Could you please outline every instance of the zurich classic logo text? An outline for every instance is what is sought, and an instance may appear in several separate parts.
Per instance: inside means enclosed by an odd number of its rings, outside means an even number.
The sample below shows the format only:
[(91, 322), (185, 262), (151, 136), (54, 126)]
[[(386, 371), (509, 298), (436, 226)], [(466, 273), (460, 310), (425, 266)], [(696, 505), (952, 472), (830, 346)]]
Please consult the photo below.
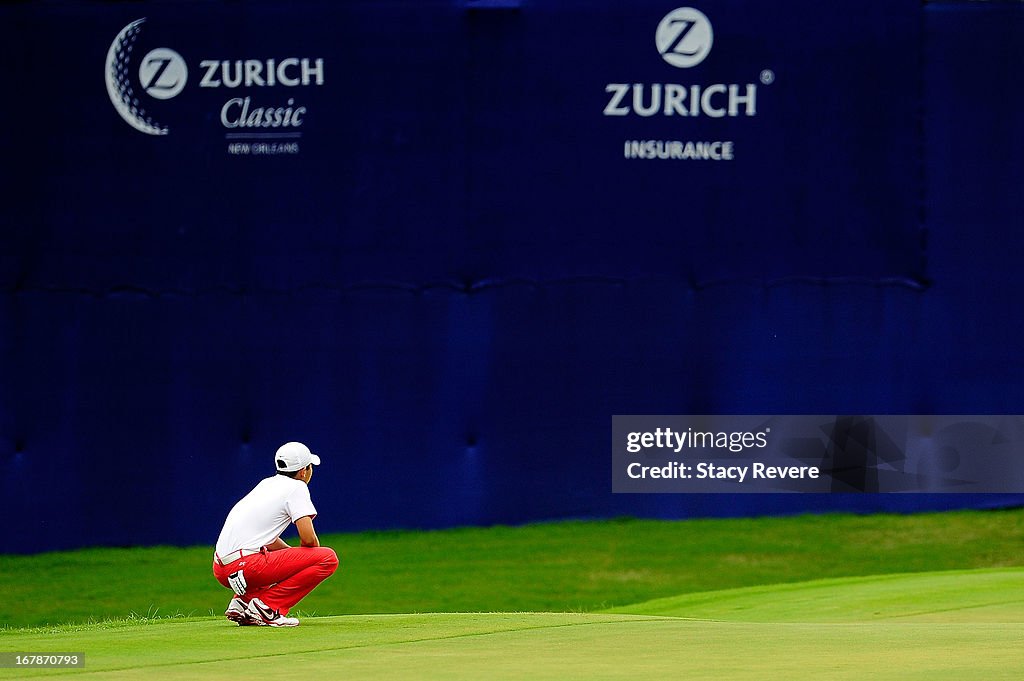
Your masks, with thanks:
[(713, 33), (710, 21), (703, 13), (693, 8), (685, 7), (673, 10), (662, 19), (656, 30), (655, 40), (658, 51), (667, 63), (679, 68), (687, 68), (695, 66), (703, 61), (710, 52), (713, 41)]
[[(303, 99), (309, 89), (324, 86), (325, 61), (323, 57), (306, 57), (290, 54), (268, 56), (264, 54), (242, 58), (193, 59), (190, 66), (176, 50), (157, 45), (165, 39), (158, 25), (149, 33), (146, 18), (140, 18), (123, 27), (110, 45), (105, 64), (105, 84), (112, 105), (122, 119), (137, 131), (154, 136), (168, 136), (170, 129), (166, 121), (199, 120), (211, 123), (204, 131), (213, 132), (214, 121), (220, 121), (229, 154), (277, 155), (299, 153), (298, 141), (311, 110)], [(191, 96), (167, 102), (185, 92), (187, 87)]]
[[(182, 91), (188, 79), (188, 69), (182, 56), (169, 48), (160, 47), (152, 50), (140, 59), (135, 59), (134, 49), (146, 19), (142, 18), (127, 25), (117, 34), (108, 51), (105, 67), (105, 80), (108, 94), (115, 109), (124, 120), (135, 129), (151, 135), (167, 135), (168, 127), (159, 123), (147, 109), (135, 87), (136, 81), (145, 94), (156, 100), (170, 99)], [(133, 76), (137, 64), (137, 81)]]

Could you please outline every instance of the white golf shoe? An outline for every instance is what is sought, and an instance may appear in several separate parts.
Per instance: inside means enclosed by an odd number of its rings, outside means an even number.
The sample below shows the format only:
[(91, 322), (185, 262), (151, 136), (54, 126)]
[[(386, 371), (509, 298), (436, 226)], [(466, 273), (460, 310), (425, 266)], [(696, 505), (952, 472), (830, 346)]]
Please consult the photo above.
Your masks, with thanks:
[(252, 598), (245, 609), (248, 616), (248, 623), (260, 626), (287, 627), (299, 626), (299, 619), (283, 615), (278, 611), (271, 608), (259, 598)]
[(225, 612), (225, 617), (241, 626), (253, 624), (249, 621), (250, 617), (247, 610), (247, 603), (235, 595), (232, 599)]

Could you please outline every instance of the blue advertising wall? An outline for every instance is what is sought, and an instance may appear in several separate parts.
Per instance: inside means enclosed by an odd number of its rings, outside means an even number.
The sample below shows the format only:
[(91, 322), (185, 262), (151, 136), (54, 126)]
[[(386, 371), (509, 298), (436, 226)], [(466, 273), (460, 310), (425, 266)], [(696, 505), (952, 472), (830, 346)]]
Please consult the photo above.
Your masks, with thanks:
[(285, 440), (303, 440), (324, 458), (313, 485), (320, 531), (524, 522), (566, 517), (747, 515), (835, 510), (902, 511), (1020, 504), (1020, 495), (612, 495), (609, 447), (612, 414), (1024, 414), (1020, 257), (1024, 93), (1014, 86), (1024, 61), (1024, 7), (1016, 3), (786, 2), (428, 1), (390, 2), (28, 2), (0, 7), (5, 103), (1, 108), (4, 191), (0, 230), (0, 489), (11, 513), (6, 550), (30, 551), (98, 544), (211, 543), (232, 503), (272, 469), (272, 452)]

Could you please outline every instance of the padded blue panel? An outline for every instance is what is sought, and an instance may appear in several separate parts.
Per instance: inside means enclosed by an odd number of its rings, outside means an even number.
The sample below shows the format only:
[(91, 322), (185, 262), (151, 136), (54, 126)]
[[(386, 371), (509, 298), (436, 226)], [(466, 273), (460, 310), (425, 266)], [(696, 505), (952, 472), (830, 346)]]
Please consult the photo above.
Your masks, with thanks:
[[(231, 503), (269, 470), (272, 451), (283, 441), (302, 438), (325, 458), (314, 482), (321, 531), (519, 522), (566, 517), (750, 515), (834, 510), (905, 511), (1022, 503), (1022, 495), (612, 495), (609, 469), (612, 413), (1022, 413), (1024, 391), (1017, 259), (1024, 237), (1015, 191), (1022, 180), (1021, 92), (1007, 86), (1024, 65), (1024, 10), (1019, 6), (875, 1), (844, 5), (796, 1), (762, 7), (724, 0), (699, 4), (714, 26), (714, 47), (702, 65), (676, 70), (657, 54), (654, 31), (674, 3), (537, 2), (509, 3), (409, 2), (22, 4), (0, 8), (0, 58), (29, 66), (11, 71), (7, 87), (30, 107), (0, 107), (7, 193), (0, 219), (0, 492), (19, 515), (7, 535), (9, 549), (27, 551), (87, 545), (212, 542)], [(185, 55), (191, 84), (175, 99), (148, 104), (172, 129), (161, 139), (133, 130), (114, 110), (100, 75), (117, 31), (142, 15), (139, 52), (165, 45)], [(749, 83), (758, 84), (757, 116), (605, 116), (609, 84), (710, 84)], [(298, 155), (232, 156), (219, 116), (223, 103), (233, 96), (308, 106)], [(203, 90), (200, 59), (324, 58), (324, 86)], [(623, 158), (630, 140), (733, 140), (732, 162)]]

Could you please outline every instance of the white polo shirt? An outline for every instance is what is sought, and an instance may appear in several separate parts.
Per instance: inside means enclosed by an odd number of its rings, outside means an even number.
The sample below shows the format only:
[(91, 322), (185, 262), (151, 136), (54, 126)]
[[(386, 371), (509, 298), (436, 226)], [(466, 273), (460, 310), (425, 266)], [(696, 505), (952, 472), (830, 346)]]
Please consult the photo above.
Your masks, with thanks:
[(217, 541), (215, 550), (218, 556), (227, 556), (241, 549), (257, 551), (277, 539), (289, 524), (305, 516), (314, 516), (318, 513), (312, 503), (307, 483), (282, 475), (275, 475), (261, 481), (253, 490), (235, 504), (229, 513)]

